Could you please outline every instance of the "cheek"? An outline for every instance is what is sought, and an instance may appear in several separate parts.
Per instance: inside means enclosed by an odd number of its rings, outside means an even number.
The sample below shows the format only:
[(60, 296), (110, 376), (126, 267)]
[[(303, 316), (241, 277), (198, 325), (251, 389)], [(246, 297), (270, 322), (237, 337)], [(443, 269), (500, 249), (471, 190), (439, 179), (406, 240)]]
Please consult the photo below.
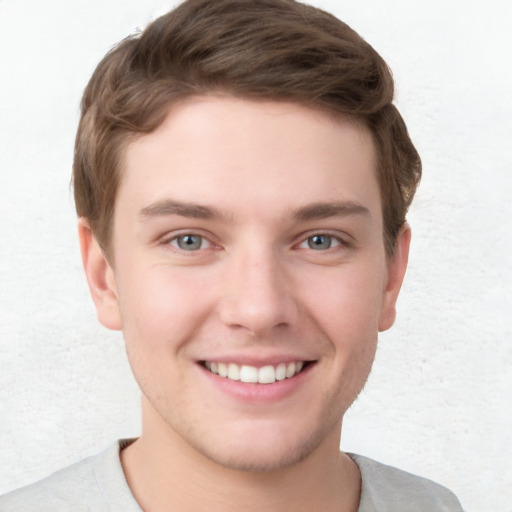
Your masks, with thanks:
[(126, 278), (118, 284), (120, 308), (123, 324), (123, 332), (128, 345), (143, 345), (146, 349), (150, 347), (155, 351), (168, 350), (177, 350), (191, 337), (209, 311), (209, 300), (202, 285), (203, 281), (200, 276), (191, 272), (176, 271), (164, 266), (154, 266), (142, 272), (133, 272), (125, 274)]
[[(336, 268), (321, 280), (311, 276), (307, 279), (307, 287), (308, 293), (303, 294), (309, 304), (310, 311), (314, 311), (313, 316), (321, 325), (330, 339), (335, 340), (341, 337), (346, 342), (376, 337), (382, 301), (383, 280), (382, 273), (371, 266), (366, 266), (359, 268), (352, 266)], [(306, 285), (304, 281), (302, 288)]]

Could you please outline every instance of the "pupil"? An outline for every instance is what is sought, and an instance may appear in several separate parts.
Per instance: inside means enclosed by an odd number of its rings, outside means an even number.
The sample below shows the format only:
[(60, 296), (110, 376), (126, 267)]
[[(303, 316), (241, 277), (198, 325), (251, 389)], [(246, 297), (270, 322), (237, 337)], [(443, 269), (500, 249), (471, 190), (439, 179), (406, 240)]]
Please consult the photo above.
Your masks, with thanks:
[(310, 237), (309, 242), (309, 244), (310, 248), (315, 249), (326, 249), (330, 248), (331, 244), (331, 239), (329, 236), (323, 235), (317, 235)]

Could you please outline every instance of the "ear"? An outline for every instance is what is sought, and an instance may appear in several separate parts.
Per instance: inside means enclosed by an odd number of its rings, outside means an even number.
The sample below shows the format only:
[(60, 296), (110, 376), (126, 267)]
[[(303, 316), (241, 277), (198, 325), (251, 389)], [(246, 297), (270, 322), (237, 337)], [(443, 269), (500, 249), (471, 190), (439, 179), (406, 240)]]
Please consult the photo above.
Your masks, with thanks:
[(396, 240), (394, 252), (387, 264), (387, 282), (384, 290), (382, 306), (379, 321), (379, 331), (384, 331), (388, 329), (393, 325), (396, 315), (396, 303), (406, 270), (407, 266), (411, 236), (411, 229), (406, 221), (398, 233)]
[(121, 318), (117, 296), (117, 290), (113, 271), (91, 230), (89, 223), (86, 219), (81, 218), (78, 225), (78, 229), (82, 259), (83, 264), (91, 295), (97, 311), (97, 317), (100, 323), (106, 327), (113, 330), (121, 330), (122, 325)]

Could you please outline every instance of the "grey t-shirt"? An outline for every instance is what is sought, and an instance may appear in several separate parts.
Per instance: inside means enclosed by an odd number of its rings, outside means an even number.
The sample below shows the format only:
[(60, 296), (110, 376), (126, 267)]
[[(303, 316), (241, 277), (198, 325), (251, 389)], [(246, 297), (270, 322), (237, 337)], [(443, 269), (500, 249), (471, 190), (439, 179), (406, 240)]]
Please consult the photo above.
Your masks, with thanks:
[[(120, 450), (129, 444), (131, 440), (121, 440), (96, 456), (90, 457), (67, 468), (61, 470), (41, 481), (14, 491), (0, 497), (0, 512), (48, 512), (52, 511), (81, 512), (143, 512), (131, 492), (124, 475), (119, 456)], [(462, 512), (461, 506), (454, 494), (447, 489), (431, 481), (380, 463), (359, 455), (349, 454), (359, 467), (362, 475), (362, 491), (358, 512)]]

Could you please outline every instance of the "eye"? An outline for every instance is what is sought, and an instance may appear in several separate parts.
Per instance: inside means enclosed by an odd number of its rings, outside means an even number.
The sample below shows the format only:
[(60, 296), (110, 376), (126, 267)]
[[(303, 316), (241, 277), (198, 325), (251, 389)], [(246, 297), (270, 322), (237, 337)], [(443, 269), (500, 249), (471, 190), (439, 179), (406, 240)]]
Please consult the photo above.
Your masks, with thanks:
[(210, 242), (202, 236), (194, 234), (186, 234), (175, 237), (169, 243), (173, 246), (185, 251), (196, 251), (210, 246)]
[(301, 243), (300, 248), (307, 248), (320, 251), (329, 249), (333, 247), (341, 245), (341, 243), (339, 239), (333, 236), (325, 234), (316, 234), (309, 237)]

